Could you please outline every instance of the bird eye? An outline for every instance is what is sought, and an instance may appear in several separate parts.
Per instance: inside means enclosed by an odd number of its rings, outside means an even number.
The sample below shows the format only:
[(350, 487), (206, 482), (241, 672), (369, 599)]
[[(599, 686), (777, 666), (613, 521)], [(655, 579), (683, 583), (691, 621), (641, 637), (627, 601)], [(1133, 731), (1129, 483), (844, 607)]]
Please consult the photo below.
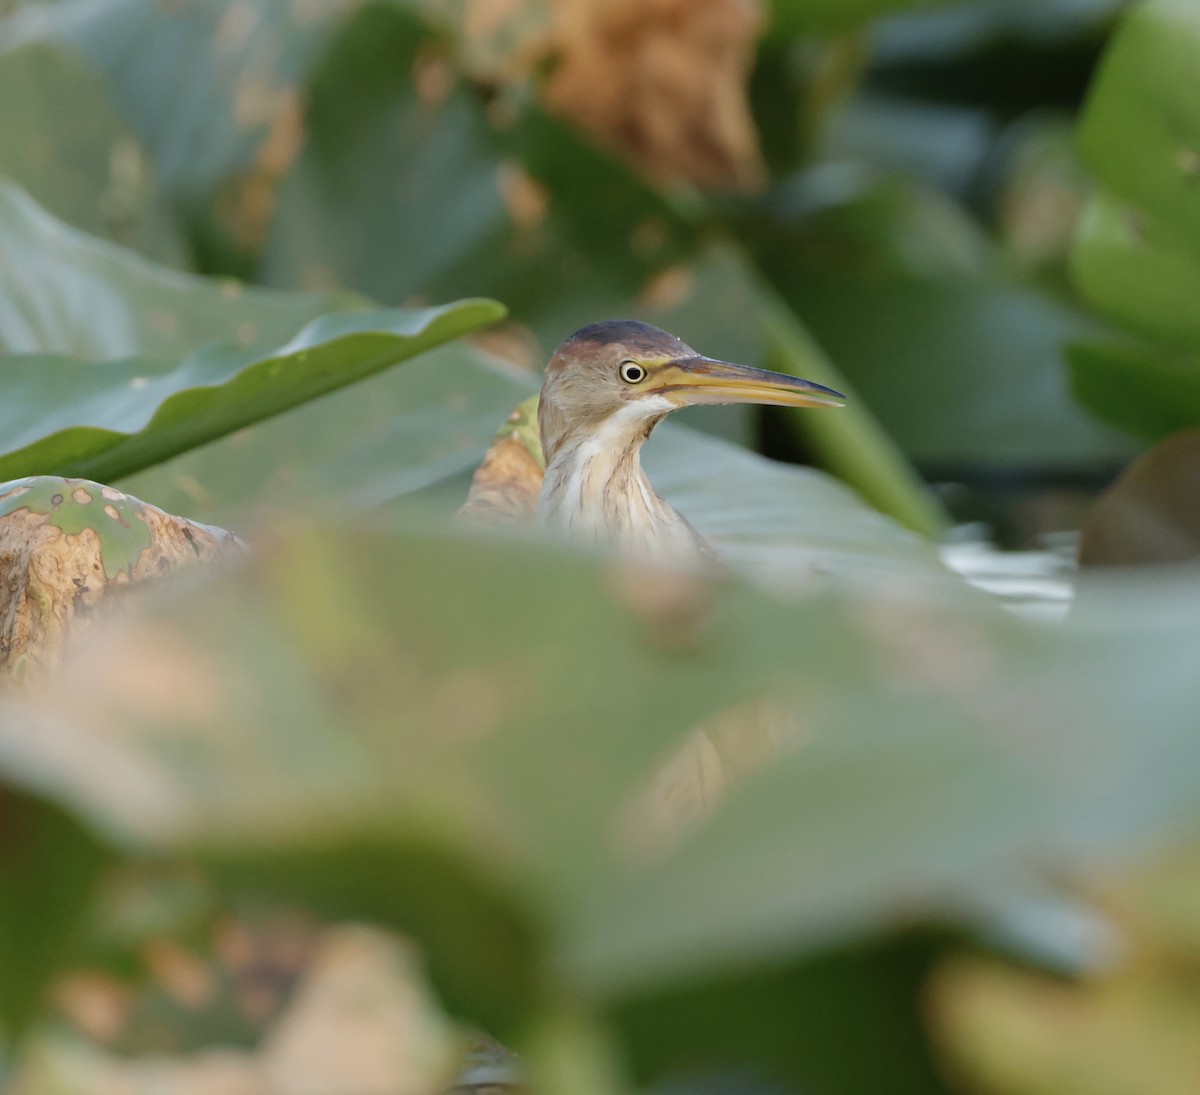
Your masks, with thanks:
[(630, 384), (637, 384), (645, 378), (647, 370), (635, 361), (624, 361), (619, 368), (619, 374), (622, 380)]

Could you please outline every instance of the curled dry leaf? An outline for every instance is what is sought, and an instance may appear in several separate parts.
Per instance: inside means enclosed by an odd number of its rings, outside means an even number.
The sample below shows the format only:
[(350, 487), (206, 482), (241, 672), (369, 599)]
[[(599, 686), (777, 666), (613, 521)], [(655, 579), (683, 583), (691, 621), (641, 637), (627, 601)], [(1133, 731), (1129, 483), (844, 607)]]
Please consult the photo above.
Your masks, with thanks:
[(244, 553), (246, 545), (231, 533), (176, 517), (113, 488), (85, 480), (42, 475), (0, 484), (0, 679), (16, 681), (56, 664), (69, 635), (92, 617), (99, 603), (110, 601), (114, 592), (157, 579), (191, 563)]
[(746, 91), (757, 36), (764, 25), (764, 11), (758, 0), (552, 0), (557, 67), (545, 88), (547, 104), (603, 141), (615, 146), (656, 177), (707, 186), (751, 187), (761, 179), (763, 169)]
[(474, 476), (467, 500), (458, 512), (459, 518), (477, 525), (513, 524), (532, 519), (536, 513), (544, 474), (544, 461), (537, 421), (537, 396), (525, 401), (515, 409), (497, 435)]
[(707, 186), (750, 188), (763, 178), (763, 165), (746, 93), (756, 39), (766, 22), (762, 0), (468, 0), (462, 21), (469, 62), (481, 76), (507, 83), (525, 81), (552, 61), (552, 74), (542, 88), (547, 107), (617, 150), (658, 179)]

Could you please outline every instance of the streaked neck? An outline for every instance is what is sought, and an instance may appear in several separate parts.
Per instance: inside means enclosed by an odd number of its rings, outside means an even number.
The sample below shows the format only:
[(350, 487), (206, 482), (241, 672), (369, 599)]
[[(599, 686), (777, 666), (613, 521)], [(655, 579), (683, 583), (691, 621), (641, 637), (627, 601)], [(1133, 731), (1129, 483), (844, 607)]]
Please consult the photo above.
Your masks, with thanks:
[(632, 553), (649, 557), (690, 558), (708, 547), (682, 516), (654, 492), (640, 465), (640, 447), (671, 406), (662, 399), (662, 408), (648, 401), (631, 402), (590, 430), (567, 430), (558, 438), (545, 439), (547, 467), (540, 497), (539, 514), (542, 521), (583, 540), (608, 542)]

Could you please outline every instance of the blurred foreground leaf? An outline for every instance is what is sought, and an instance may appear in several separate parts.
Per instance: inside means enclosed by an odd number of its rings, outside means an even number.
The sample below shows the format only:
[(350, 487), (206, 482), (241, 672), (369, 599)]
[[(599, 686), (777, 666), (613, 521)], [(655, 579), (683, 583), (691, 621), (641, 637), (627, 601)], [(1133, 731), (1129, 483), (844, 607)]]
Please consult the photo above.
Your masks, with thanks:
[(1196, 846), (1189, 844), (1164, 856), (1153, 856), (1118, 876), (1104, 875), (1089, 886), (1090, 895), (1121, 928), (1126, 960), (1079, 982), (1063, 980), (977, 956), (954, 959), (935, 975), (926, 995), (948, 1065), (967, 1088), (1013, 1095), (1048, 1095), (1066, 1092), (1113, 1095), (1134, 1090), (1182, 1092), (1194, 1089), (1200, 1081), (1194, 1048), (1200, 1033), (1200, 1012), (1196, 991), (1200, 913)]
[[(938, 948), (931, 939), (902, 935), (810, 955), (795, 961), (658, 990), (617, 1006), (613, 1014), (639, 1079), (658, 1082), (653, 1090), (683, 1093), (697, 1091), (801, 1091), (854, 1092), (904, 1090), (930, 1095), (949, 1090), (934, 1062), (920, 1011), (912, 1006), (922, 992)], [(731, 1076), (731, 1087), (704, 1086), (704, 1077)]]
[[(155, 986), (133, 1004), (126, 984), (93, 970), (65, 976), (55, 985), (55, 999), (85, 1031), (89, 1012), (94, 1023), (89, 1036), (60, 1020), (43, 1024), (25, 1045), (7, 1090), (24, 1095), (93, 1095), (104, 1090), (130, 1095), (255, 1095), (265, 1092), (318, 1095), (328, 1092), (409, 1092), (420, 1095), (444, 1092), (454, 1072), (458, 1036), (429, 990), (417, 951), (396, 935), (356, 923), (324, 927), (293, 912), (252, 930), (242, 921), (225, 921), (223, 948), (196, 951), (160, 936), (146, 941), (143, 948), (157, 974)], [(143, 1042), (122, 1037), (116, 1045), (101, 1016), (121, 1015), (123, 998), (144, 1030)], [(264, 1007), (275, 995), (276, 1007)]]
[[(504, 310), (494, 302), (479, 300), (415, 311), (368, 311), (354, 298), (250, 290), (166, 271), (55, 221), (15, 187), (0, 185), (0, 241), (16, 262), (0, 271), (0, 342), (14, 354), (2, 362), (8, 395), (0, 410), (5, 452), (0, 458), (0, 480), (53, 472), (110, 481), (365, 377), (498, 318)], [(321, 316), (337, 306), (356, 306), (360, 310)]]
[[(115, 634), (78, 669), (68, 696), (80, 696), (53, 735), (20, 744), (56, 771), (63, 793), (128, 837), (213, 864), (240, 886), (303, 896), (340, 914), (372, 916), (419, 934), (436, 977), (464, 1012), (498, 1023), (518, 1022), (548, 977), (603, 1001), (764, 964), (886, 924), (970, 914), (976, 898), (1020, 868), (1080, 866), (1129, 842), (1184, 830), (1198, 822), (1191, 728), (1197, 699), (1192, 667), (1200, 644), (1194, 590), (1173, 589), (1145, 606), (1092, 597), (1081, 620), (1053, 628), (1018, 620), (956, 583), (933, 592), (910, 563), (881, 561), (881, 576), (837, 589), (809, 570), (774, 569), (772, 594), (748, 586), (707, 589), (680, 575), (599, 570), (590, 560), (546, 547), (449, 536), (354, 534), (344, 524), (337, 532), (302, 536), (266, 555), (243, 577)], [(110, 763), (139, 774), (137, 796), (103, 775)], [(87, 768), (71, 763), (74, 740), (95, 742)], [(781, 592), (798, 580), (814, 590), (805, 597)], [(171, 697), (147, 682), (175, 680)], [(96, 719), (114, 731), (96, 739)]]

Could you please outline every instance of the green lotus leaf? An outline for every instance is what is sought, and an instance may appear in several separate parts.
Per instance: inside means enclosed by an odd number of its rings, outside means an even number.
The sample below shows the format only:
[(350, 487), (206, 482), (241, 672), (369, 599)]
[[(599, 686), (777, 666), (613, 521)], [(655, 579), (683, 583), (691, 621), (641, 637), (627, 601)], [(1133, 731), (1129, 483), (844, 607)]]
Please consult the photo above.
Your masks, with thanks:
[(0, 364), (6, 398), (0, 406), (0, 480), (35, 474), (61, 474), (110, 481), (378, 372), (500, 317), (504, 308), (488, 300), (472, 300), (426, 309), (377, 310), (350, 295), (286, 293), (254, 289), (168, 271), (57, 222), (13, 185), (0, 183), (0, 248), (16, 260), (0, 267), (0, 345), (11, 352)]

